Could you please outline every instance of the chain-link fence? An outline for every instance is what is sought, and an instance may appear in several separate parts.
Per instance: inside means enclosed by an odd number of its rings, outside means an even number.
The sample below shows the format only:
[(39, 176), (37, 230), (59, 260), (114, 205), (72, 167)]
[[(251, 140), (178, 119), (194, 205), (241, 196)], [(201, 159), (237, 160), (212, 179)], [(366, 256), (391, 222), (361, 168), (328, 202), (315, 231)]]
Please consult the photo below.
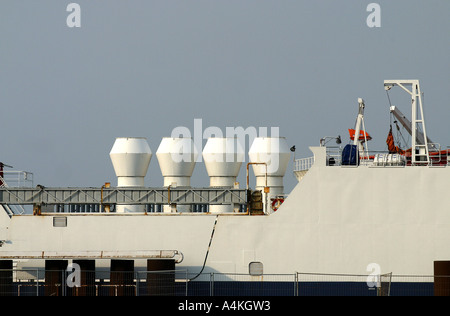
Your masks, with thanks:
[(143, 271), (136, 272), (116, 271), (81, 271), (77, 276), (67, 271), (23, 270), (0, 270), (0, 296), (249, 296), (376, 296), (422, 296), (445, 295), (450, 296), (450, 277), (444, 276), (405, 276), (388, 274), (375, 277), (363, 275), (304, 273), (263, 275), (255, 276), (243, 274), (206, 273), (198, 275), (184, 270), (151, 272)]

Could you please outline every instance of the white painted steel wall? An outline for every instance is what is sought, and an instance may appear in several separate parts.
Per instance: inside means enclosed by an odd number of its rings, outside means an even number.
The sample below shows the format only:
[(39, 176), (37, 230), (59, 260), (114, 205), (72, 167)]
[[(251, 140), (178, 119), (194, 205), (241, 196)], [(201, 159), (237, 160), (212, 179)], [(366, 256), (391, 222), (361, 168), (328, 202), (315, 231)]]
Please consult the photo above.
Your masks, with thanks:
[(52, 227), (52, 216), (14, 216), (11, 220), (3, 211), (0, 217), (0, 223), (7, 228), (7, 243), (0, 248), (0, 256), (3, 251), (53, 251), (124, 250), (128, 251), (161, 250), (178, 250), (184, 254), (184, 261), (176, 268), (186, 268), (193, 273), (201, 271), (217, 215), (218, 219), (204, 272), (247, 273), (249, 262), (258, 261), (263, 263), (264, 273), (283, 273), (306, 272), (368, 274), (367, 267), (370, 263), (380, 264), (382, 273), (390, 272), (406, 275), (433, 275), (433, 260), (450, 260), (450, 213), (448, 209), (450, 197), (447, 193), (450, 174), (450, 167), (350, 167), (326, 166), (326, 152), (324, 147), (316, 147), (311, 149), (315, 156), (315, 163), (277, 212), (267, 216), (192, 214), (119, 215), (97, 216), (75, 215), (68, 216), (67, 227)]

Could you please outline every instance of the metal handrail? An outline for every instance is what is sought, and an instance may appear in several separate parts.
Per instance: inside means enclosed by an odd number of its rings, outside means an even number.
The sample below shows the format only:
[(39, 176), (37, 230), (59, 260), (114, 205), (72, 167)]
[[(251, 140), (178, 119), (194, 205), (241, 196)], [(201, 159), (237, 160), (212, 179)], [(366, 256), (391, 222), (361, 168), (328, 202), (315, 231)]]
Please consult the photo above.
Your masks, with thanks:
[(25, 171), (18, 171), (12, 170), (14, 171), (3, 171), (3, 176), (0, 176), (0, 183), (1, 183), (0, 187), (33, 187), (34, 177), (33, 173)]

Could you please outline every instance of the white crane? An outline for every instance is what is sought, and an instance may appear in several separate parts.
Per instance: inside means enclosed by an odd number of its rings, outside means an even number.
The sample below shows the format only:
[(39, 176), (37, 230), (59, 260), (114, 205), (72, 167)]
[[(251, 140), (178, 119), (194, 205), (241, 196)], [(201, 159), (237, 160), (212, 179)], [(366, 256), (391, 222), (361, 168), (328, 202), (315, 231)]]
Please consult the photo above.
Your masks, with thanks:
[[(355, 132), (354, 137), (353, 144), (358, 146), (359, 152), (360, 157), (365, 157), (367, 160), (369, 156), (368, 152), (368, 148), (367, 142), (368, 140), (366, 131), (365, 133), (364, 115), (365, 103), (363, 99), (362, 98), (358, 98), (359, 110), (355, 126)], [(361, 131), (361, 126), (362, 128), (364, 138), (363, 136), (362, 140), (360, 136)]]
[[(430, 161), (428, 145), (429, 141), (427, 137), (424, 118), (422, 101), (419, 80), (385, 80), (384, 84), (386, 92), (394, 86), (398, 86), (411, 95), (412, 101), (412, 118), (410, 123), (412, 140), (412, 165), (420, 164), (419, 165), (425, 164), (428, 165)], [(411, 86), (411, 90), (405, 87), (405, 85)]]

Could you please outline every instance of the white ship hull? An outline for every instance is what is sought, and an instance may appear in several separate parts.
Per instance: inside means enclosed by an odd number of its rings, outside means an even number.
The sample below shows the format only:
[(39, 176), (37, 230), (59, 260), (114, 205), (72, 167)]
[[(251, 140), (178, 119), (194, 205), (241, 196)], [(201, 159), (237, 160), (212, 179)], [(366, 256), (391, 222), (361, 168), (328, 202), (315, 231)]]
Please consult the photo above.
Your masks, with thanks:
[[(398, 278), (397, 287), (416, 287), (417, 293), (450, 294), (450, 288), (445, 278), (450, 274), (450, 196), (447, 192), (450, 175), (450, 152), (431, 142), (426, 133), (419, 80), (386, 80), (385, 90), (398, 86), (410, 94), (412, 101), (412, 118), (409, 122), (397, 108), (391, 106), (391, 112), (411, 134), (411, 150), (403, 150), (396, 145), (391, 130), (386, 141), (390, 153), (370, 155), (366, 143), (371, 139), (364, 126), (364, 99), (358, 98), (358, 113), (355, 129), (349, 129), (351, 143), (337, 154), (325, 146), (329, 138), (341, 143), (341, 137), (325, 137), (320, 140), (320, 147), (310, 147), (314, 157), (296, 160), (294, 172), (300, 182), (285, 198), (283, 180), (294, 146), (290, 149), (283, 137), (257, 137), (248, 152), (250, 161), (247, 165), (247, 190), (239, 189), (236, 180), (243, 158), (230, 150), (233, 137), (208, 141), (209, 147), (203, 154), (210, 181), (210, 188), (192, 189), (189, 181), (196, 161), (177, 160), (181, 147), (189, 157), (197, 157), (196, 145), (188, 138), (166, 138), (156, 153), (164, 179), (165, 188), (144, 188), (143, 183), (152, 154), (144, 138), (118, 138), (110, 154), (118, 181), (118, 188), (110, 188), (109, 182), (100, 188), (46, 188), (41, 186), (28, 190), (21, 188), (0, 189), (0, 247), (0, 269), (40, 269), (57, 274), (71, 262), (83, 262), (85, 270), (111, 270), (109, 286), (132, 286), (132, 279), (127, 281), (116, 274), (126, 271), (153, 273), (159, 269), (184, 271), (186, 281), (206, 281), (196, 276), (220, 274), (228, 281), (239, 280), (243, 274), (247, 281), (261, 282), (269, 275), (289, 275), (295, 277), (283, 282), (297, 294), (300, 282), (308, 295), (308, 281), (298, 280), (301, 274), (345, 276), (339, 281), (352, 290), (367, 283), (368, 288), (378, 287), (377, 294), (386, 293), (380, 277), (374, 284), (370, 276), (390, 275)], [(12, 204), (33, 204), (35, 215), (16, 214), (7, 207)], [(45, 275), (46, 292), (50, 295), (62, 290), (56, 286), (62, 282)], [(60, 205), (74, 207), (80, 202), (85, 211), (88, 204), (93, 213), (74, 213)], [(326, 292), (333, 291), (336, 282), (329, 278), (317, 281)], [(249, 189), (249, 168), (251, 164), (256, 178), (256, 190)], [(148, 294), (158, 287), (147, 273)], [(420, 280), (403, 280), (401, 276), (427, 276)], [(90, 277), (90, 285), (105, 278), (95, 275)], [(350, 281), (350, 276), (367, 276), (366, 280)], [(13, 287), (11, 271), (6, 277), (9, 289)], [(168, 283), (175, 287), (175, 278), (172, 274)], [(57, 208), (42, 211), (46, 204)]]
[[(183, 254), (183, 260), (176, 266), (190, 272), (249, 273), (249, 263), (262, 262), (264, 274), (289, 274), (297, 272), (365, 274), (370, 263), (379, 264), (382, 273), (392, 272), (397, 275), (433, 275), (433, 262), (439, 260), (450, 260), (450, 212), (446, 209), (450, 202), (450, 196), (445, 192), (450, 176), (450, 167), (423, 167), (326, 166), (326, 147), (312, 148), (315, 156), (315, 163), (277, 211), (269, 215), (255, 216), (236, 214), (201, 214), (189, 213), (167, 214), (117, 214), (101, 215), (59, 214), (54, 216), (67, 216), (67, 227), (53, 227), (53, 215), (38, 216), (26, 215), (8, 217), (5, 212), (0, 212), (0, 239), (6, 241), (0, 249), (0, 256), (6, 256), (16, 253), (28, 254), (45, 253), (57, 255), (105, 251), (129, 253), (175, 250)], [(42, 266), (43, 259), (21, 259), (20, 267)], [(143, 262), (141, 269), (146, 269)], [(139, 270), (139, 259), (136, 266)]]

